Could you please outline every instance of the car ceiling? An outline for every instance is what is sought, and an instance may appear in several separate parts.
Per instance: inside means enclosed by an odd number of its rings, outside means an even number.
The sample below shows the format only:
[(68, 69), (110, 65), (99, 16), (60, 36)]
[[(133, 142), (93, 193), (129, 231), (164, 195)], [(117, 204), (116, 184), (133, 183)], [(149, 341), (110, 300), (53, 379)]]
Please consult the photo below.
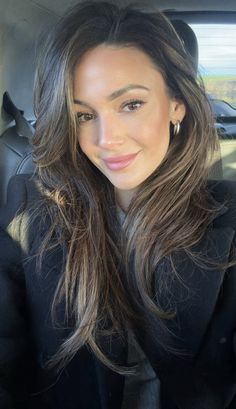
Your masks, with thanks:
[[(182, 1), (174, 0), (136, 0), (135, 4), (149, 7), (153, 8), (157, 8), (161, 10), (165, 10), (190, 11), (197, 11), (201, 10), (210, 11), (210, 10), (217, 11), (236, 11), (236, 0), (228, 0), (226, 3), (221, 0), (180, 0)], [(78, 0), (70, 0), (65, 2), (64, 0), (32, 0), (28, 1), (43, 8), (49, 10), (54, 13), (61, 15), (65, 13), (66, 9), (78, 3)], [(110, 0), (111, 2), (118, 3), (121, 5), (125, 5), (134, 2), (131, 0)], [(93, 0), (96, 1), (101, 1), (99, 0)]]

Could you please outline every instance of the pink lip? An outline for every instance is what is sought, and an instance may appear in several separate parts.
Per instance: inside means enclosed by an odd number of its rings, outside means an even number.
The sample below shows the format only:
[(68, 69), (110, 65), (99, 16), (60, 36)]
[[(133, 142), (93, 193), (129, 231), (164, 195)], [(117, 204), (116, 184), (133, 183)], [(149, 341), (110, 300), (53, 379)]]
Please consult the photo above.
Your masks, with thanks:
[(131, 164), (138, 154), (138, 151), (137, 153), (126, 155), (114, 157), (112, 157), (104, 159), (103, 160), (108, 168), (111, 170), (119, 170), (125, 168)]

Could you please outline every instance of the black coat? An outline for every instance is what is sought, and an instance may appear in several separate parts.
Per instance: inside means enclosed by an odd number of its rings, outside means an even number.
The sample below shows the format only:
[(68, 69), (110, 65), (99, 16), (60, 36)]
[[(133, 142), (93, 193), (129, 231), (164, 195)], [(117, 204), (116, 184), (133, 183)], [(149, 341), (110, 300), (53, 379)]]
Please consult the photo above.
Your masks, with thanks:
[[(51, 303), (65, 258), (65, 251), (61, 246), (47, 253), (40, 274), (36, 272), (34, 255), (39, 247), (40, 241), (48, 227), (48, 221), (37, 221), (26, 230), (24, 228), (26, 219), (30, 217), (28, 211), (29, 205), (38, 201), (40, 196), (34, 181), (25, 175), (13, 178), (9, 186), (7, 207), (0, 210), (0, 392), (0, 409), (50, 409), (121, 409), (124, 378), (103, 366), (85, 346), (79, 351), (65, 370), (56, 375), (52, 370), (45, 369), (45, 364), (69, 335), (73, 328), (63, 327), (63, 305), (57, 310), (57, 325), (51, 323)], [(162, 409), (236, 409), (236, 268), (232, 267), (222, 271), (201, 268), (180, 252), (175, 257), (175, 263), (180, 279), (174, 279), (167, 261), (158, 266), (155, 276), (156, 291), (159, 293), (161, 274), (169, 274), (169, 289), (165, 288), (158, 294), (163, 306), (174, 307), (177, 313), (175, 318), (168, 322), (168, 339), (175, 352), (166, 351), (158, 341), (162, 328), (160, 321), (147, 313), (145, 319), (146, 325), (136, 329), (137, 338), (161, 382)], [(235, 243), (236, 217), (236, 184), (232, 182), (211, 182), (208, 187), (217, 201), (221, 202), (227, 200), (227, 204), (218, 214), (209, 230), (196, 249), (219, 261), (227, 261)], [(117, 339), (111, 342), (112, 348), (107, 347), (107, 353), (118, 362), (126, 364), (127, 346)], [(20, 206), (23, 211), (19, 217), (13, 218)]]

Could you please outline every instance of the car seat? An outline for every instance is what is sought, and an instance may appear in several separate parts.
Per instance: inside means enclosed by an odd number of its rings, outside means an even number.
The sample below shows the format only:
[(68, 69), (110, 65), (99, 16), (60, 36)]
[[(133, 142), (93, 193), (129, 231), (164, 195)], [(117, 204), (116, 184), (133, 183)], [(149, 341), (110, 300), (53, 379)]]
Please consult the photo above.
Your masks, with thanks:
[(193, 64), (196, 73), (197, 75), (198, 67), (198, 43), (197, 38), (194, 32), (190, 26), (188, 24), (181, 20), (172, 20), (171, 22), (182, 42), (186, 51), (189, 55), (189, 57)]
[(34, 128), (24, 117), (22, 111), (17, 108), (12, 101), (8, 93), (4, 93), (3, 100), (3, 109), (7, 115), (15, 121), (15, 125), (9, 126), (0, 137), (0, 206), (2, 206), (6, 203), (7, 187), (8, 183), (11, 177), (17, 174), (24, 173), (32, 173), (35, 167), (33, 163), (31, 154), (32, 150), (30, 142), (34, 132)]

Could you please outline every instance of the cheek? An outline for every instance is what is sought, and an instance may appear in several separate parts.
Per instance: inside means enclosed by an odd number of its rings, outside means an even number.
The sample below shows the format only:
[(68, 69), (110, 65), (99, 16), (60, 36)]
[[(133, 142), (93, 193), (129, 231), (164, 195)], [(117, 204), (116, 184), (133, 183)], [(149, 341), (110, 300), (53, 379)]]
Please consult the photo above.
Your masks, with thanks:
[(82, 151), (85, 153), (86, 149), (86, 144), (84, 140), (82, 139), (84, 138), (79, 137), (78, 141), (79, 143), (79, 145)]
[(88, 139), (81, 137), (80, 136), (79, 141), (80, 148), (85, 155), (90, 159), (93, 155), (93, 153), (92, 144), (88, 142)]
[(163, 148), (168, 147), (170, 138), (170, 127), (168, 119), (165, 121), (163, 117), (159, 116), (156, 118), (149, 119), (145, 124), (141, 123), (135, 128), (136, 135), (139, 135), (139, 141), (142, 145), (151, 147), (156, 148), (163, 146)]
[(163, 99), (163, 106), (160, 105), (159, 101), (155, 101), (155, 103), (151, 104), (149, 111), (144, 111), (144, 114), (138, 117), (137, 123), (131, 125), (136, 125), (133, 128), (134, 134), (140, 135), (140, 137), (144, 143), (148, 142), (149, 143), (153, 142), (153, 144), (161, 143), (159, 142), (164, 139), (169, 139), (170, 119), (170, 114), (169, 112), (170, 108), (168, 103)]

